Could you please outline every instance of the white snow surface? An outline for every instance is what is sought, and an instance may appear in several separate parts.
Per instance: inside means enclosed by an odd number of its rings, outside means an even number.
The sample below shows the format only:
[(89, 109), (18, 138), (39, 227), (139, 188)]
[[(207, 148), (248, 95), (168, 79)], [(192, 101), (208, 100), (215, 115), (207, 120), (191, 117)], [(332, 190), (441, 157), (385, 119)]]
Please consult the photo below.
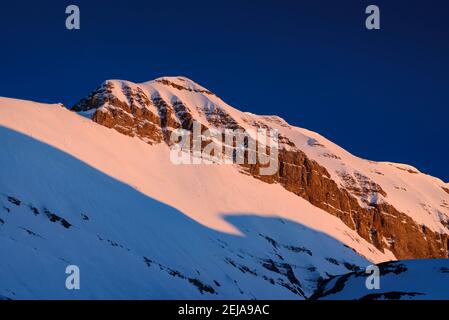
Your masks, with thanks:
[[(133, 88), (140, 88), (150, 96), (158, 94), (167, 102), (172, 103), (178, 100), (182, 101), (192, 112), (193, 118), (203, 123), (208, 123), (205, 115), (210, 109), (219, 108), (228, 114), (243, 128), (253, 128), (256, 123), (266, 124), (294, 142), (298, 148), (327, 169), (334, 181), (341, 186), (345, 186), (340, 173), (348, 174), (353, 177), (357, 174), (361, 174), (380, 186), (387, 193), (385, 197), (380, 194), (373, 194), (368, 201), (386, 202), (392, 205), (401, 212), (406, 214), (419, 224), (441, 233), (449, 233), (448, 229), (442, 222), (449, 222), (449, 195), (442, 187), (448, 188), (448, 184), (437, 178), (421, 172), (413, 166), (389, 162), (376, 162), (363, 159), (350, 153), (319, 134), (309, 130), (289, 125), (285, 120), (277, 116), (263, 116), (241, 111), (229, 105), (216, 95), (186, 90), (179, 90), (171, 86), (160, 83), (162, 79), (190, 89), (209, 91), (186, 77), (165, 77), (139, 84), (121, 80), (110, 80), (116, 89), (114, 92), (122, 101), (126, 101), (119, 89), (124, 83)], [(358, 197), (362, 205), (366, 205), (362, 198)]]
[[(0, 296), (13, 299), (50, 298), (100, 299), (223, 298), (276, 298), (300, 299), (311, 295), (316, 288), (318, 278), (347, 273), (348, 267), (365, 265), (396, 259), (390, 251), (381, 252), (336, 218), (276, 184), (268, 184), (241, 173), (241, 168), (233, 165), (174, 165), (170, 162), (169, 149), (165, 144), (149, 145), (135, 137), (131, 138), (90, 121), (92, 110), (77, 114), (58, 106), (0, 97), (0, 257)], [(371, 201), (386, 201), (417, 222), (435, 231), (448, 233), (442, 222), (449, 217), (449, 194), (444, 191), (449, 185), (410, 166), (386, 162), (373, 162), (356, 157), (315, 132), (292, 126), (278, 116), (258, 116), (232, 107), (203, 87), (184, 77), (166, 77), (140, 84), (119, 80), (107, 80), (115, 85), (113, 94), (123, 101), (127, 100), (120, 89), (123, 83), (134, 89), (138, 87), (149, 96), (158, 95), (171, 104), (180, 99), (196, 119), (207, 124), (207, 113), (218, 107), (244, 128), (253, 128), (260, 123), (270, 126), (295, 143), (297, 147), (328, 170), (332, 178), (343, 187), (342, 173), (353, 176), (360, 174), (382, 187), (387, 195), (373, 194)], [(79, 265), (82, 273), (82, 290), (70, 291), (65, 288), (65, 267), (69, 264)], [(46, 210), (72, 224), (67, 230), (60, 221), (52, 222)], [(166, 80), (188, 89), (183, 91), (159, 81)], [(278, 273), (266, 265), (271, 260), (277, 267)], [(288, 267), (299, 281), (299, 285), (289, 276)]]
[[(277, 185), (267, 184), (239, 172), (239, 167), (231, 165), (176, 166), (169, 161), (169, 148), (163, 144), (151, 146), (136, 138), (128, 137), (59, 106), (5, 98), (0, 98), (0, 256), (0, 295), (11, 299), (50, 298), (97, 299), (226, 298), (274, 298), (301, 299), (312, 294), (318, 278), (349, 272), (346, 265), (363, 267), (371, 263), (394, 259), (393, 254), (380, 252), (335, 217), (321, 210)], [(65, 288), (65, 267), (70, 264), (79, 265), (81, 272), (81, 290), (70, 291)], [(269, 266), (271, 262), (277, 265), (278, 272)], [(300, 283), (296, 283), (289, 270)], [(71, 226), (64, 227), (64, 220)]]

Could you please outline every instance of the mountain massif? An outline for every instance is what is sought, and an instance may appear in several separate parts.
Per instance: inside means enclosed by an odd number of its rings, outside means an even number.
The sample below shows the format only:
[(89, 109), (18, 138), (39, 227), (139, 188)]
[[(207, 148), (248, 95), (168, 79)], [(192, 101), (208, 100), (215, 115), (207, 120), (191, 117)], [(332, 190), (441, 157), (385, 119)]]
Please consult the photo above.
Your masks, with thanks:
[[(46, 298), (137, 298), (250, 299), (273, 298), (299, 299), (316, 298), (354, 298), (425, 297), (425, 295), (390, 294), (370, 293), (362, 293), (364, 269), (370, 264), (407, 259), (448, 258), (449, 184), (407, 165), (388, 162), (373, 162), (353, 155), (317, 133), (293, 126), (277, 116), (261, 116), (241, 111), (227, 104), (212, 92), (185, 77), (165, 77), (139, 84), (121, 80), (108, 80), (71, 108), (0, 97), (0, 252), (0, 297), (7, 299)], [(212, 128), (247, 131), (261, 129), (278, 131), (277, 169), (273, 175), (262, 175), (260, 163), (176, 165), (170, 161), (171, 137), (175, 130), (194, 131), (194, 123), (200, 123), (202, 134)], [(65, 267), (72, 264), (79, 266), (82, 275), (81, 290), (70, 291), (65, 288)], [(422, 262), (417, 268), (434, 268), (435, 264)], [(238, 147), (233, 141), (225, 146), (235, 153)], [(448, 264), (444, 259), (437, 263), (440, 271)], [(214, 140), (205, 136), (203, 142)]]

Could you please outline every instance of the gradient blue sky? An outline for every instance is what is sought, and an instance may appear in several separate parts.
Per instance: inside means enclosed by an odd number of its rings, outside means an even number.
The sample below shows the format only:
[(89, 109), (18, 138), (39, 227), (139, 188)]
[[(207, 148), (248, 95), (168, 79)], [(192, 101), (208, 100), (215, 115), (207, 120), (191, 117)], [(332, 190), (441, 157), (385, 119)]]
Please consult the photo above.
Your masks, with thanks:
[[(140, 82), (166, 75), (185, 75), (215, 92), (227, 102), (242, 110), (262, 114), (277, 114), (292, 124), (317, 131), (357, 155), (374, 160), (385, 160), (412, 164), (422, 171), (449, 181), (448, 161), (449, 157), (449, 1), (359, 1), (353, 0), (263, 1), (236, 0), (218, 1), (134, 1), (44, 1), (2, 1), (0, 5), (0, 95), (46, 102), (61, 102), (70, 106), (105, 80), (113, 78)], [(378, 4), (381, 10), (381, 31), (369, 31), (364, 28), (365, 8), (369, 4)], [(65, 30), (65, 6), (76, 3), (81, 8), (81, 31)]]

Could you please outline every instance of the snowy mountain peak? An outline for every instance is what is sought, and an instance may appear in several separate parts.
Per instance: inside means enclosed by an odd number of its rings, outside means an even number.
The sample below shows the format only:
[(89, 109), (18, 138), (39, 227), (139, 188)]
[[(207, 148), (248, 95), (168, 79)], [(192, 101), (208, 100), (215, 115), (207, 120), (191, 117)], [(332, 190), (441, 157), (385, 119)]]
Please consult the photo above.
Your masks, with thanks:
[[(0, 298), (64, 297), (73, 294), (63, 289), (53, 271), (76, 262), (92, 277), (92, 288), (70, 297), (94, 297), (99, 292), (106, 298), (134, 297), (243, 298), (306, 298), (311, 296), (322, 279), (333, 280), (334, 276), (352, 271), (355, 279), (371, 262), (415, 258), (447, 258), (449, 238), (449, 185), (410, 166), (388, 162), (376, 162), (358, 158), (318, 133), (290, 125), (278, 116), (261, 116), (241, 111), (229, 105), (203, 87), (184, 77), (164, 77), (139, 84), (123, 80), (108, 80), (76, 104), (72, 110), (28, 101), (0, 98), (0, 140), (3, 151), (0, 156), (0, 251), (13, 253), (6, 259), (0, 259)], [(171, 162), (169, 136), (173, 130), (181, 128), (191, 132), (193, 121), (201, 122), (202, 128), (251, 129), (275, 129), (279, 132), (278, 169), (273, 175), (260, 176), (260, 164), (205, 165), (176, 165)], [(44, 270), (42, 278), (26, 272), (29, 256), (35, 257), (34, 264)], [(94, 279), (113, 279), (110, 291)], [(328, 281), (322, 292), (333, 291), (333, 282)], [(38, 288), (50, 288), (42, 293)]]
[(161, 83), (165, 85), (170, 86), (176, 89), (181, 90), (185, 90), (199, 93), (212, 94), (209, 90), (198, 84), (192, 80), (186, 77), (181, 76), (178, 76), (174, 77), (161, 77), (151, 81), (144, 83), (145, 84), (150, 84), (154, 82)]
[(341, 219), (351, 228), (355, 230), (366, 240), (385, 253), (389, 252), (399, 258), (447, 257), (449, 227), (449, 195), (442, 180), (423, 174), (411, 166), (389, 162), (375, 162), (362, 159), (353, 155), (317, 133), (290, 125), (284, 120), (276, 116), (261, 116), (241, 111), (231, 106), (202, 86), (185, 77), (164, 77), (139, 84), (120, 80), (111, 80), (106, 82), (72, 108), (98, 123), (128, 136), (135, 137), (149, 144), (167, 143), (171, 132), (179, 127), (190, 131), (195, 120), (205, 128), (248, 129), (273, 129), (279, 132), (279, 170), (272, 176), (260, 177), (258, 165), (244, 165), (239, 169), (266, 183), (276, 183), (295, 195), (308, 200), (312, 204)]

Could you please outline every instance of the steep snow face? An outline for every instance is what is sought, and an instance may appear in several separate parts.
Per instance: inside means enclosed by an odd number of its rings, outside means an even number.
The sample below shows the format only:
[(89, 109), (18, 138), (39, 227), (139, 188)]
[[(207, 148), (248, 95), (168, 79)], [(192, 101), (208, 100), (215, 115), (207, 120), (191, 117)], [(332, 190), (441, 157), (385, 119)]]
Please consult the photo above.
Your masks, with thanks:
[(355, 272), (333, 278), (322, 283), (319, 289), (312, 298), (327, 300), (352, 300), (356, 299), (369, 300), (449, 300), (449, 292), (447, 289), (449, 285), (449, 260), (445, 259), (434, 259), (430, 260), (424, 259), (422, 260), (410, 260), (384, 263), (379, 265), (380, 276), (379, 279), (379, 287), (368, 290), (364, 283), (368, 280), (369, 284), (374, 284), (374, 280), (367, 278), (371, 275), (363, 272)]
[[(361, 206), (367, 207), (388, 203), (401, 212), (409, 216), (419, 225), (423, 225), (435, 232), (449, 234), (448, 226), (449, 216), (449, 191), (446, 183), (437, 178), (421, 173), (417, 169), (407, 165), (387, 162), (377, 162), (365, 160), (355, 156), (315, 132), (289, 125), (285, 120), (275, 116), (260, 116), (240, 111), (229, 105), (207, 89), (184, 77), (165, 77), (140, 84), (119, 80), (111, 80), (104, 82), (111, 85), (112, 89), (111, 95), (116, 97), (122, 102), (127, 103), (129, 98), (125, 93), (130, 90), (143, 93), (149, 99), (147, 104), (134, 103), (135, 106), (150, 110), (155, 114), (160, 114), (160, 110), (151, 101), (156, 97), (164, 101), (168, 107), (181, 103), (183, 107), (181, 111), (174, 112), (172, 126), (181, 126), (186, 119), (185, 114), (189, 114), (188, 119), (193, 119), (209, 126), (229, 128), (240, 128), (244, 129), (262, 127), (277, 129), (282, 136), (293, 143), (310, 158), (314, 160), (326, 169), (337, 184), (343, 189), (347, 190), (358, 199)], [(105, 112), (115, 108), (113, 103), (99, 103), (95, 107), (101, 106), (100, 111)], [(92, 116), (95, 106), (86, 106), (86, 110), (80, 108)], [(290, 149), (289, 143), (281, 144), (281, 148)], [(122, 132), (121, 128), (116, 129)], [(133, 118), (132, 114), (128, 115)]]
[[(233, 165), (176, 166), (169, 161), (169, 147), (164, 144), (149, 145), (140, 139), (118, 133), (57, 105), (40, 104), (27, 101), (0, 98), (0, 243), (0, 296), (13, 299), (44, 298), (202, 298), (206, 299), (229, 298), (280, 298), (295, 299), (308, 297), (315, 291), (317, 279), (362, 269), (371, 262), (380, 262), (395, 258), (389, 251), (381, 252), (336, 218), (276, 184), (267, 184), (240, 173), (241, 168)], [(65, 269), (71, 263), (81, 268), (81, 290), (71, 291), (65, 289)], [(210, 95), (206, 93), (180, 90), (187, 95)], [(168, 86), (158, 83), (150, 86)]]
[[(447, 257), (449, 234), (449, 189), (441, 180), (421, 173), (416, 169), (406, 165), (369, 161), (354, 156), (318, 134), (304, 129), (291, 126), (281, 118), (274, 116), (260, 116), (240, 111), (230, 106), (207, 89), (184, 77), (166, 77), (140, 84), (119, 80), (109, 80), (74, 106), (74, 110), (102, 125), (132, 137), (136, 137), (149, 144), (170, 143), (169, 138), (172, 131), (181, 128), (192, 131), (193, 122), (200, 122), (205, 128), (238, 129), (277, 129), (279, 133), (279, 169), (276, 174), (261, 180), (265, 182), (278, 184), (287, 190), (307, 200), (312, 204), (338, 217), (363, 238), (381, 250), (392, 251), (396, 257), (404, 259), (438, 257)], [(243, 167), (242, 172), (260, 179), (257, 173), (260, 168), (256, 166)]]

